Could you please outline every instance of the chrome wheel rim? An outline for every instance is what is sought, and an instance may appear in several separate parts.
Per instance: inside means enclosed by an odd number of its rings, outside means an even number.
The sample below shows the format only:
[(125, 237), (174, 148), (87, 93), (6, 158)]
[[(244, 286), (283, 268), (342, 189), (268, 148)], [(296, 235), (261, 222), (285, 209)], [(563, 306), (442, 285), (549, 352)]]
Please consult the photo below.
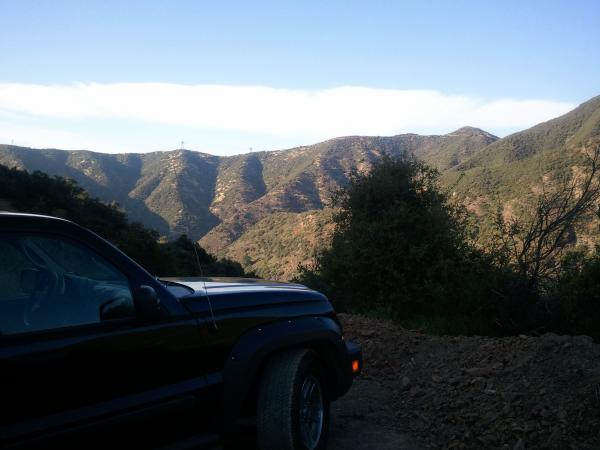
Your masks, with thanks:
[(316, 377), (309, 375), (304, 381), (300, 393), (299, 405), (300, 407), (300, 433), (303, 445), (309, 450), (313, 450), (318, 446), (323, 428), (324, 418), (324, 412), (322, 391), (319, 381)]

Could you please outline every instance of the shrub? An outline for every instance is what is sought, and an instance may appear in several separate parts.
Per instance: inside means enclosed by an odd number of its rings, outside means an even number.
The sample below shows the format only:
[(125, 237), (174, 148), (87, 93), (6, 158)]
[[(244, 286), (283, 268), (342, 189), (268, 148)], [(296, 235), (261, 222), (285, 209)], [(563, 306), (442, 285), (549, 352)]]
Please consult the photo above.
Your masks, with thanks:
[(437, 171), (410, 157), (393, 158), (386, 156), (367, 173), (352, 172), (349, 187), (337, 193), (334, 204), (340, 209), (333, 219), (336, 225), (331, 247), (318, 255), (313, 268), (301, 267), (299, 281), (326, 292), (341, 310), (365, 313), (372, 311), (386, 311), (399, 321), (425, 317), (444, 317), (451, 321), (455, 317), (470, 317), (486, 324), (476, 329), (484, 328), (493, 333), (495, 324), (490, 312), (501, 305), (493, 289), (506, 277), (503, 271), (496, 269), (493, 258), (468, 243), (465, 211), (452, 205), (447, 195), (439, 189)]
[(563, 275), (558, 286), (558, 295), (561, 301), (567, 321), (567, 331), (573, 334), (584, 334), (592, 336), (595, 340), (600, 341), (600, 247), (597, 247), (595, 253), (589, 257), (579, 254), (574, 254), (565, 262)]

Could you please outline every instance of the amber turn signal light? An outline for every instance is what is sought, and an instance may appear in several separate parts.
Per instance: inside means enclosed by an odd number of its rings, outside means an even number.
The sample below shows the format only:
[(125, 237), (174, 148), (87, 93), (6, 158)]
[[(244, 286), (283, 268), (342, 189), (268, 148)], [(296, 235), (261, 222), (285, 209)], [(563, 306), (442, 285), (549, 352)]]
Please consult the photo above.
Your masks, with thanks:
[(360, 365), (359, 360), (353, 360), (352, 363), (352, 372), (355, 374), (359, 372), (360, 370)]

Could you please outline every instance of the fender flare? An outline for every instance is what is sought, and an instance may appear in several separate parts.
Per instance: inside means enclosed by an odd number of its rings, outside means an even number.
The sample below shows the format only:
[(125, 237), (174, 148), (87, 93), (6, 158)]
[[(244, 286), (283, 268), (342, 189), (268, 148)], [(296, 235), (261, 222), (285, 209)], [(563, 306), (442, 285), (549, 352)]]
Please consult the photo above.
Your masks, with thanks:
[(247, 396), (262, 368), (270, 356), (284, 349), (302, 346), (310, 347), (316, 344), (324, 344), (333, 350), (334, 361), (324, 361), (336, 368), (335, 379), (335, 385), (339, 392), (333, 392), (334, 399), (339, 397), (348, 390), (352, 382), (352, 375), (348, 369), (350, 365), (340, 327), (334, 320), (328, 317), (305, 317), (280, 320), (253, 328), (242, 335), (234, 345), (225, 364), (223, 372), (223, 391), (219, 419), (219, 424), (222, 431), (228, 429), (239, 416)]

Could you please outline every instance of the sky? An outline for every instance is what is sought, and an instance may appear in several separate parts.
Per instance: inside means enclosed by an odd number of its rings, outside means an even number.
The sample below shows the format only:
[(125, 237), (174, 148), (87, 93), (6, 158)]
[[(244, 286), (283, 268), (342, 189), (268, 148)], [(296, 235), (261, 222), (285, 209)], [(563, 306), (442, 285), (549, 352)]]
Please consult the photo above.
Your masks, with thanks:
[(600, 93), (600, 0), (542, 1), (309, 1), (124, 1), (0, 0), (0, 143), (46, 148), (83, 149), (105, 152), (146, 152), (183, 147), (223, 155), (294, 147), (344, 135), (391, 135), (403, 133), (445, 134), (467, 124), (503, 136), (558, 116)]

